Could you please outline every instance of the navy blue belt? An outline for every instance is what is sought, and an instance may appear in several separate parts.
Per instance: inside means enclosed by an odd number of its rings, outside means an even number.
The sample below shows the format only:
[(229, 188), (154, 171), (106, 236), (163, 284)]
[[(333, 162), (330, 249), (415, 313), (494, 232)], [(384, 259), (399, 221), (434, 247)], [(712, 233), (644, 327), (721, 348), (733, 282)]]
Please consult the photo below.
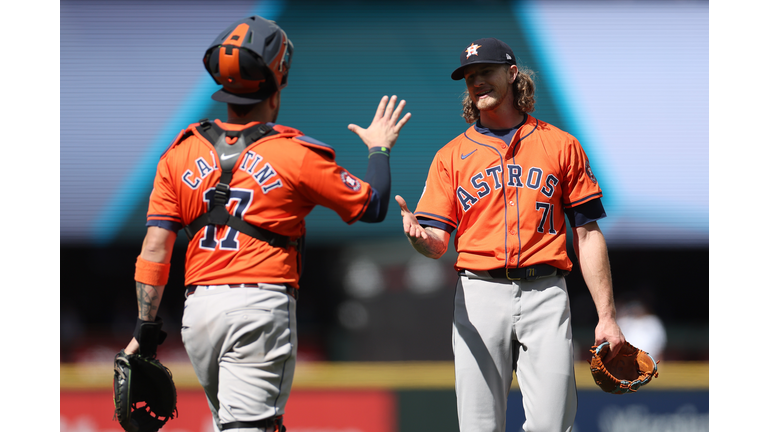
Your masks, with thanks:
[(283, 426), (283, 415), (262, 420), (255, 421), (241, 422), (237, 421), (229, 423), (225, 423), (221, 425), (221, 430), (226, 430), (236, 428), (262, 428), (266, 431), (287, 431)]
[(476, 271), (468, 270), (474, 273), (482, 275), (485, 271), (491, 278), (498, 279), (505, 279), (513, 281), (518, 281), (522, 280), (529, 281), (553, 276), (557, 275), (562, 276), (569, 274), (569, 272), (550, 265), (543, 264), (519, 268), (502, 268), (480, 271)]
[[(233, 288), (262, 288), (257, 284), (215, 284), (218, 285), (222, 285), (227, 286), (232, 289)], [(294, 299), (298, 300), (298, 289), (294, 287), (290, 286), (286, 286), (286, 293), (294, 298)], [(196, 285), (190, 285), (186, 287), (185, 296), (188, 297), (193, 294), (196, 290), (198, 286)]]

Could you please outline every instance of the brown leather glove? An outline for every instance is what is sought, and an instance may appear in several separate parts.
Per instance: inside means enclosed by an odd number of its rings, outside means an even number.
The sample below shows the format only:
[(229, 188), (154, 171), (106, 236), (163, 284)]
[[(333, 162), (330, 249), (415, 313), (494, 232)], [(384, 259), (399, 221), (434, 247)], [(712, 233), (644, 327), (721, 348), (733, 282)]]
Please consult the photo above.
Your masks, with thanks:
[(622, 394), (630, 392), (636, 392), (640, 387), (649, 383), (652, 378), (658, 377), (657, 365), (659, 362), (654, 360), (649, 354), (636, 348), (627, 342), (620, 347), (616, 356), (608, 363), (602, 362), (609, 350), (609, 343), (605, 342), (598, 346), (593, 346), (590, 351), (593, 356), (591, 362), (591, 373), (597, 385), (606, 392), (614, 394)]

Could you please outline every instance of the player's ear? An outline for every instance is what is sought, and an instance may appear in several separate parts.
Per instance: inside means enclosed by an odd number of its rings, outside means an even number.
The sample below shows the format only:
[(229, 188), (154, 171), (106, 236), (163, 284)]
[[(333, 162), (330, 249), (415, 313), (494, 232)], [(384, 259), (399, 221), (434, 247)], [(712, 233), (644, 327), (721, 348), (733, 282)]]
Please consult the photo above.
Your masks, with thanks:
[(274, 93), (268, 98), (270, 108), (274, 110), (275, 109), (279, 108), (280, 104), (280, 95), (281, 91), (279, 90)]
[(279, 111), (281, 99), (280, 98), (280, 90), (278, 90), (269, 97), (267, 101), (268, 106), (271, 113), (269, 122), (270, 121), (274, 123), (277, 122)]
[(518, 69), (516, 65), (511, 65), (508, 70), (508, 80), (509, 84), (512, 84), (515, 80), (517, 76), (518, 72)]

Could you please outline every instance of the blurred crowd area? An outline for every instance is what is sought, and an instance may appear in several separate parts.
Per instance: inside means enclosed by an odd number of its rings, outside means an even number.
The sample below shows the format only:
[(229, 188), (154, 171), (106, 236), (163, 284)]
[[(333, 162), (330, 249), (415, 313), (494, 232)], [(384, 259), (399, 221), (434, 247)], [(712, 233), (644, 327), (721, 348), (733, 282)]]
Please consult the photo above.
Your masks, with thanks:
[[(457, 276), (452, 266), (456, 256), (449, 252), (439, 260), (428, 259), (414, 252), (404, 240), (307, 249), (297, 311), (299, 361), (452, 361), (451, 332), (454, 288)], [(708, 361), (708, 249), (612, 249), (610, 253), (618, 317), (627, 340), (659, 359), (671, 361)], [(137, 310), (133, 272), (140, 245), (132, 247), (61, 247), (61, 362), (93, 362), (112, 361), (114, 354), (127, 344), (134, 328)], [(183, 310), (184, 246), (178, 245), (173, 255), (170, 277), (158, 315), (162, 317), (168, 337), (157, 354), (168, 361), (187, 361), (180, 337), (180, 326)], [(570, 296), (576, 361), (588, 359), (597, 320), (594, 305), (577, 266), (566, 279)], [(86, 280), (82, 279), (82, 263), (87, 263)]]

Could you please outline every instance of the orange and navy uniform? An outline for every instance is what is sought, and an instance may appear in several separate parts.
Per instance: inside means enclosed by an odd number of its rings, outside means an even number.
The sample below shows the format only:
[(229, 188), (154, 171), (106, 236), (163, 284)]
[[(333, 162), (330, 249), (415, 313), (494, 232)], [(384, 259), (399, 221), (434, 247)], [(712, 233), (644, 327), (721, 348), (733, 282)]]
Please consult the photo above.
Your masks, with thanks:
[[(231, 191), (227, 211), (249, 223), (296, 240), (305, 235), (305, 218), (317, 204), (334, 210), (346, 223), (351, 224), (360, 219), (369, 207), (374, 190), (369, 184), (358, 179), (335, 162), (335, 152), (331, 147), (304, 135), (296, 129), (268, 123), (278, 133), (256, 141), (239, 154), (229, 185)], [(187, 248), (185, 285), (209, 285), (251, 283), (285, 284), (298, 287), (299, 272), (296, 247), (276, 248), (226, 226), (209, 225), (195, 233)], [(176, 232), (207, 211), (222, 172), (213, 145), (202, 136), (193, 124), (181, 134), (160, 159), (149, 204), (146, 226), (158, 226)], [(224, 130), (239, 131), (257, 124), (237, 125), (214, 120)]]
[(580, 226), (606, 216), (601, 203), (602, 191), (590, 168), (588, 159), (579, 142), (572, 135), (533, 117), (527, 117), (507, 143), (477, 123), (438, 151), (431, 164), (423, 193), (414, 214), (423, 226), (437, 227), (450, 233), (456, 230), (454, 242), (458, 255), (456, 270), (487, 270), (499, 268), (519, 268), (542, 264), (547, 264), (569, 272), (573, 266), (567, 254), (566, 215), (572, 226)]

